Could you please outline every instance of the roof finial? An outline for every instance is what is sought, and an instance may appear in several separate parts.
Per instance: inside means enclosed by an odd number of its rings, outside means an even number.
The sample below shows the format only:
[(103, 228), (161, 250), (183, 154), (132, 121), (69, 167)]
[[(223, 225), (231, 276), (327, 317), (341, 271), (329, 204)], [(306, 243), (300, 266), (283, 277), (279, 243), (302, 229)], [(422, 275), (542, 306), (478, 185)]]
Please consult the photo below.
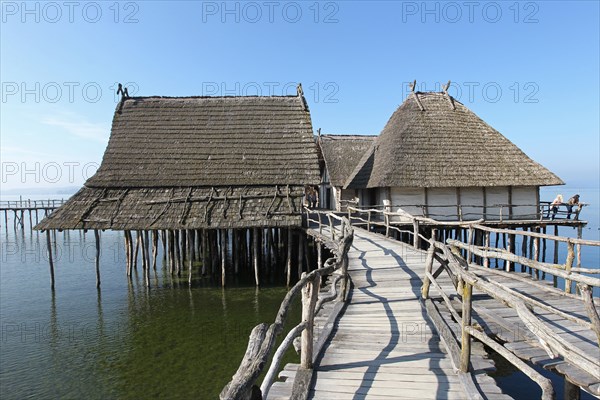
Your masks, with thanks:
[(304, 111), (308, 111), (308, 105), (305, 98), (304, 99), (303, 91), (301, 83), (298, 83), (297, 88), (297, 96), (302, 102), (302, 106)]
[(122, 97), (121, 99), (127, 98), (129, 97), (128, 90), (127, 88), (123, 88), (123, 85), (120, 83), (118, 84), (117, 95), (120, 94), (122, 95)]
[(417, 92), (415, 92), (416, 84), (416, 80), (414, 80), (410, 85), (411, 93), (412, 95), (415, 99), (421, 111), (425, 111), (425, 109), (420, 100), (417, 94)]
[(448, 94), (448, 90), (450, 86), (451, 82), (450, 79), (445, 86), (444, 84), (442, 87), (442, 89), (443, 93)]
[(443, 86), (442, 89), (444, 97), (446, 97), (448, 100), (453, 110), (456, 110), (456, 106), (455, 106), (453, 98), (449, 95), (448, 90), (452, 81), (449, 80), (446, 85)]
[(413, 82), (409, 84), (409, 89), (410, 87), (411, 92), (414, 92), (416, 87), (416, 80), (413, 81)]

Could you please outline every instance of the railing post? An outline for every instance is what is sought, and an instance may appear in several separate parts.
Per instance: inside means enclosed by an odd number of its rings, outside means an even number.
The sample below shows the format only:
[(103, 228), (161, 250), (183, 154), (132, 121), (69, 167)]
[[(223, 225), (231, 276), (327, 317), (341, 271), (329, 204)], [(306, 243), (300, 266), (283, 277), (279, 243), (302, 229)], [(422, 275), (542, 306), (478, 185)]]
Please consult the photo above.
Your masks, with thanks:
[[(320, 274), (316, 272), (314, 279), (307, 281), (306, 285), (302, 288), (302, 319), (306, 324), (306, 328), (302, 331), (301, 340), (301, 368), (310, 369), (313, 367), (313, 343), (314, 313), (319, 290), (320, 278)], [(306, 273), (302, 273), (303, 277), (304, 277)]]
[[(573, 243), (569, 240), (567, 243), (568, 247), (568, 251), (566, 263), (565, 268), (565, 273), (566, 271), (569, 275), (570, 274), (575, 256), (574, 247)], [(565, 292), (567, 293), (571, 293), (571, 289), (572, 281), (569, 279), (565, 279)]]
[(485, 251), (485, 255), (483, 259), (483, 265), (485, 268), (489, 268), (489, 259), (487, 256), (488, 249), (490, 246), (490, 233), (491, 232), (487, 231), (485, 233), (485, 240), (484, 245), (486, 249)]
[(331, 214), (327, 214), (328, 219), (329, 223), (329, 225), (331, 232), (332, 238), (334, 241), (336, 237), (333, 223), (332, 222)]
[(371, 211), (367, 211), (368, 215), (368, 220), (367, 225), (368, 229), (367, 229), (370, 233), (371, 227)]
[(413, 232), (414, 230), (413, 244), (414, 248), (418, 249), (420, 246), (419, 228), (419, 224), (418, 220), (414, 219), (413, 220)]
[[(508, 235), (507, 236), (507, 246), (506, 250), (509, 252), (511, 252), (512, 246), (512, 235), (510, 234)], [(510, 272), (512, 268), (512, 261), (510, 261), (506, 260), (505, 270), (506, 272)]]
[(462, 311), (461, 330), (462, 328), (461, 343), (460, 368), (461, 372), (468, 372), (471, 353), (471, 339), (467, 328), (471, 326), (472, 285), (465, 281), (462, 289)]
[(386, 237), (389, 237), (389, 216), (388, 214), (384, 212), (385, 223), (386, 229)]
[(499, 213), (500, 211), (499, 217), (499, 221), (502, 222), (503, 220), (503, 205), (500, 205)]
[(467, 257), (466, 259), (467, 263), (469, 263), (473, 260), (471, 260), (472, 256), (471, 246), (473, 245), (473, 228), (470, 224), (468, 231), (467, 239), (468, 243)]
[(435, 245), (434, 244), (437, 230), (433, 227), (430, 241), (430, 245), (428, 251), (425, 266), (426, 272), (421, 290), (422, 294), (422, 298), (427, 299), (429, 296), (430, 280), (429, 275), (432, 274), (433, 265), (435, 249)]

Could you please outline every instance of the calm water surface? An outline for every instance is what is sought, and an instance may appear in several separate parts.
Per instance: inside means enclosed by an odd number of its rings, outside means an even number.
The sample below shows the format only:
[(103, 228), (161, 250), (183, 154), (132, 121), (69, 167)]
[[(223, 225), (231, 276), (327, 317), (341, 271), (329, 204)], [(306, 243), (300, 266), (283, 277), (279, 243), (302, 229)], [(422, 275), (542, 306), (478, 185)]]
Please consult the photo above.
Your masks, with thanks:
[[(0, 396), (3, 400), (31, 398), (94, 399), (186, 398), (207, 399), (215, 398), (234, 373), (244, 353), (251, 328), (261, 322), (272, 322), (286, 291), (282, 285), (256, 289), (250, 280), (231, 283), (225, 291), (208, 280), (197, 277), (193, 289), (188, 287), (186, 278), (175, 280), (159, 266), (156, 275), (152, 274), (152, 289), (145, 289), (141, 269), (130, 285), (125, 275), (125, 259), (122, 234), (114, 232), (102, 232), (101, 289), (95, 289), (94, 244), (93, 234), (82, 235), (78, 232), (57, 233), (56, 289), (54, 295), (50, 289), (48, 262), (45, 253), (45, 234), (18, 231), (16, 235), (11, 229), (1, 228), (2, 260), (0, 271), (0, 312), (1, 330), (0, 367)], [(289, 317), (290, 326), (300, 320), (300, 308), (297, 303)], [(299, 361), (291, 351), (287, 362)]]
[[(186, 278), (173, 279), (160, 265), (152, 276), (152, 289), (145, 288), (141, 271), (130, 283), (125, 275), (125, 259), (122, 234), (115, 232), (102, 232), (101, 290), (95, 289), (94, 246), (93, 234), (57, 233), (56, 291), (50, 291), (48, 265), (45, 250), (45, 236), (28, 230), (16, 232), (1, 223), (0, 306), (1, 339), (0, 344), (0, 396), (3, 400), (28, 398), (97, 399), (183, 398), (214, 399), (234, 373), (243, 355), (251, 329), (260, 322), (272, 322), (287, 289), (277, 284), (256, 290), (250, 279), (232, 282), (225, 291), (209, 280), (197, 277), (193, 288), (188, 288)], [(567, 198), (576, 192), (582, 194), (582, 201), (593, 204), (585, 209), (581, 217), (590, 223), (583, 231), (583, 238), (600, 240), (600, 218), (598, 189), (562, 188), (558, 190)], [(499, 372), (497, 379), (506, 391), (519, 398), (536, 398), (537, 386), (507, 367)], [(584, 249), (582, 260), (584, 266), (597, 267), (600, 262), (600, 249)], [(298, 303), (290, 316), (288, 328), (301, 318)], [(542, 189), (542, 199), (552, 199), (558, 191), (554, 189)], [(576, 236), (576, 229), (561, 228), (560, 235)], [(289, 352), (287, 362), (297, 362), (295, 355)]]

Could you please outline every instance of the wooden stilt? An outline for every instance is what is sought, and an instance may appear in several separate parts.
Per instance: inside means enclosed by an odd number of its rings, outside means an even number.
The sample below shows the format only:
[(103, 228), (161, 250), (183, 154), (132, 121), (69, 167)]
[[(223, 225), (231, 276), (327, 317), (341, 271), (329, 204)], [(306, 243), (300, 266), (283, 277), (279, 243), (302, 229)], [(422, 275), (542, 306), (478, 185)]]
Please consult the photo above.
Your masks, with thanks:
[(54, 261), (53, 263), (52, 248), (51, 244), (50, 231), (46, 229), (46, 236), (47, 252), (49, 263), (50, 271), (51, 285), (51, 289), (54, 290), (55, 286)]
[[(559, 242), (555, 240), (554, 243), (554, 247), (553, 262), (554, 264), (558, 264), (558, 248)], [(556, 275), (554, 275), (553, 278), (553, 285), (554, 287), (558, 287), (558, 279)], [(558, 236), (558, 227), (556, 224), (554, 227), (554, 236)]]
[(163, 259), (168, 260), (167, 249), (167, 239), (166, 237), (167, 235), (165, 230), (161, 230), (160, 232), (163, 251)]
[[(539, 261), (540, 256), (539, 251), (539, 246), (540, 240), (538, 237), (534, 238), (533, 239), (533, 249), (534, 255), (533, 253), (533, 258), (535, 261)], [(538, 279), (540, 278), (540, 272), (537, 268), (535, 271), (535, 278)], [(535, 230), (537, 234), (539, 230), (539, 229), (536, 228)], [(541, 279), (545, 279), (545, 275), (544, 277)]]
[(140, 237), (140, 231), (136, 231), (136, 242), (133, 259), (133, 267), (136, 271), (137, 269), (138, 255), (139, 251), (141, 238)]
[(221, 283), (222, 287), (225, 287), (226, 281), (226, 254), (227, 230), (222, 228), (221, 233)]
[(96, 248), (95, 262), (96, 278), (96, 287), (99, 288), (101, 283), (100, 278), (100, 238), (99, 233), (97, 229), (94, 229), (95, 242)]
[(149, 231), (145, 230), (144, 233), (144, 256), (146, 259), (145, 281), (147, 287), (150, 287), (150, 272), (151, 264), (150, 257), (151, 259), (150, 252), (150, 235)]
[(286, 267), (287, 281), (286, 280), (288, 288), (289, 287), (291, 282), (291, 276), (292, 256), (293, 232), (292, 228), (288, 228), (287, 233), (287, 263)]
[(581, 392), (580, 387), (574, 384), (565, 377), (564, 380), (564, 399), (567, 400), (579, 400), (581, 395)]
[(232, 254), (234, 269), (234, 274), (237, 276), (239, 272), (239, 263), (240, 259), (239, 255), (240, 247), (240, 239), (239, 230), (233, 228), (232, 233)]
[[(499, 234), (497, 233), (495, 233), (495, 248), (499, 248)], [(499, 267), (499, 265), (498, 258), (495, 258), (495, 268), (498, 269)]]
[(269, 272), (271, 271), (273, 263), (273, 245), (272, 247), (273, 234), (271, 228), (267, 228), (266, 231), (265, 239), (266, 245), (266, 263), (269, 268)]
[[(522, 239), (521, 254), (523, 257), (527, 257), (527, 236), (523, 235), (522, 234)], [(525, 272), (525, 266), (521, 264), (521, 272)], [(527, 232), (527, 228), (525, 227), (523, 227), (523, 232)], [(530, 267), (530, 271), (531, 273), (531, 269)]]
[(167, 233), (168, 241), (169, 268), (169, 272), (171, 276), (174, 274), (175, 266), (175, 235), (173, 230), (169, 230)]
[(178, 277), (181, 277), (182, 261), (183, 256), (181, 250), (181, 235), (179, 230), (175, 230), (175, 240), (174, 244), (175, 252), (175, 271)]
[(201, 272), (203, 276), (205, 276), (207, 272), (208, 255), (207, 236), (207, 232), (204, 228), (201, 235), (202, 237), (202, 270)]
[(298, 278), (299, 280), (301, 276), (303, 271), (303, 261), (304, 255), (303, 236), (302, 232), (299, 231), (298, 236), (298, 256), (297, 260), (298, 266), (297, 264), (298, 272)]
[(152, 269), (156, 271), (157, 258), (158, 250), (158, 231), (154, 230), (152, 232)]
[(258, 249), (258, 243), (259, 245), (258, 236), (258, 228), (254, 228), (253, 231), (253, 260), (254, 270), (255, 282), (256, 286), (260, 286), (259, 277), (259, 270)]
[(130, 262), (129, 243), (129, 239), (127, 234), (127, 230), (123, 231), (124, 239), (125, 254), (126, 262), (126, 275), (129, 276), (130, 266)]
[(192, 231), (188, 231), (188, 233), (187, 237), (188, 241), (189, 258), (188, 263), (189, 263), (188, 274), (188, 283), (190, 287), (192, 286), (192, 282), (193, 262), (194, 258), (192, 254), (194, 250), (194, 244), (193, 246), (194, 237), (191, 232)]

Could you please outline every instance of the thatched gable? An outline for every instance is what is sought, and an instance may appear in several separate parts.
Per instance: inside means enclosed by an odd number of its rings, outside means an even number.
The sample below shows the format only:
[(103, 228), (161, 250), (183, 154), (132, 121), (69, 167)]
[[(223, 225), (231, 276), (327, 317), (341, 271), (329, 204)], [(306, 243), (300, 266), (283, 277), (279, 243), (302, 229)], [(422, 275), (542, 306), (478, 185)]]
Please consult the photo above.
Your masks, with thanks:
[(422, 188), (451, 187), (530, 186), (558, 185), (565, 183), (554, 174), (530, 158), (515, 145), (458, 101), (443, 93), (418, 93), (409, 97), (393, 114), (378, 138), (364, 155), (346, 183), (345, 188), (406, 187)]
[(329, 181), (332, 186), (339, 187), (343, 186), (349, 177), (351, 173), (356, 167), (366, 151), (370, 148), (375, 138), (374, 136), (349, 135), (324, 135), (319, 138), (319, 145), (329, 176)]
[(182, 98), (148, 97), (125, 98), (118, 106), (114, 116), (111, 135), (102, 163), (96, 174), (87, 181), (84, 187), (65, 204), (38, 225), (36, 229), (193, 229), (301, 225), (303, 186), (319, 184), (319, 170), (316, 146), (313, 139), (311, 117), (300, 92), (298, 96), (258, 97), (186, 97)]

